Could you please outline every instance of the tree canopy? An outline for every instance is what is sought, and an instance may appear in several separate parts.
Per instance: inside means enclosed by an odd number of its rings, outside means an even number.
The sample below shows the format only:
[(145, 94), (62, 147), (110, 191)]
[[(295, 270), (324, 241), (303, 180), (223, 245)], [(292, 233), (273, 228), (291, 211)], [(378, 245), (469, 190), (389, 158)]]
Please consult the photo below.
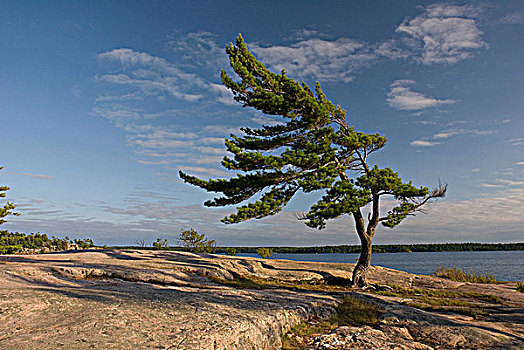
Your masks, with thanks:
[[(412, 215), (430, 200), (444, 196), (447, 187), (440, 185), (430, 192), (427, 187), (415, 187), (411, 181), (403, 181), (393, 169), (369, 165), (369, 156), (386, 145), (386, 138), (378, 133), (370, 134), (357, 131), (348, 124), (347, 112), (327, 99), (319, 83), (312, 89), (304, 82), (299, 82), (287, 76), (284, 69), (279, 73), (272, 72), (250, 52), (240, 34), (234, 46), (231, 42), (226, 48), (230, 64), (240, 81), (236, 81), (221, 70), (222, 83), (234, 94), (234, 99), (246, 107), (251, 107), (269, 116), (279, 118), (279, 125), (263, 125), (256, 129), (245, 127), (241, 128), (243, 135), (231, 135), (225, 142), (227, 149), (232, 155), (223, 158), (222, 166), (237, 173), (230, 178), (204, 180), (180, 171), (180, 176), (185, 182), (223, 195), (203, 203), (210, 207), (237, 205), (256, 196), (259, 198), (237, 208), (236, 212), (221, 220), (227, 224), (237, 223), (251, 219), (257, 219), (276, 214), (283, 209), (297, 192), (325, 191), (324, 196), (301, 217), (309, 227), (324, 229), (327, 221), (348, 214), (353, 215), (357, 232), (362, 242), (361, 260), (353, 274), (353, 282), (363, 286), (371, 252), (371, 242), (378, 222), (389, 228), (397, 227), (407, 216)], [(398, 202), (384, 217), (379, 215), (380, 198), (390, 196)], [(367, 226), (361, 210), (371, 205)]]
[[(13, 215), (17, 216), (21, 214), (14, 212), (16, 205), (12, 202), (7, 201), (7, 203), (0, 207), (0, 225), (4, 224), (7, 221), (3, 218), (9, 215)], [(0, 186), (0, 198), (5, 198), (6, 196), (6, 192), (11, 189), (7, 186)], [(3, 168), (4, 167), (0, 167), (0, 172)]]

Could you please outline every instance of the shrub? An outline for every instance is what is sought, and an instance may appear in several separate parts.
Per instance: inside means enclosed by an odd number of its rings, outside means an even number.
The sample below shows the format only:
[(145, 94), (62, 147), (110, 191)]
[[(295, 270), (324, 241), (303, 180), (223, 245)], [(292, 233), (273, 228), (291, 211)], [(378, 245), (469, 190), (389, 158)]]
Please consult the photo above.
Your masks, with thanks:
[(200, 234), (196, 231), (191, 228), (182, 231), (179, 238), (183, 246), (187, 247), (196, 253), (214, 253), (216, 249), (216, 244), (215, 240), (208, 240), (205, 236), (205, 234)]
[(160, 250), (167, 247), (168, 245), (168, 240), (166, 239), (156, 238), (158, 239), (154, 242), (152, 244), (155, 249)]
[(273, 253), (272, 249), (270, 248), (269, 248), (262, 247), (257, 249), (257, 254), (258, 254), (263, 258), (269, 258)]
[(524, 282), (518, 282), (516, 288), (517, 292), (524, 293)]
[(231, 247), (227, 247), (226, 250), (226, 254), (230, 256), (236, 256), (236, 249)]

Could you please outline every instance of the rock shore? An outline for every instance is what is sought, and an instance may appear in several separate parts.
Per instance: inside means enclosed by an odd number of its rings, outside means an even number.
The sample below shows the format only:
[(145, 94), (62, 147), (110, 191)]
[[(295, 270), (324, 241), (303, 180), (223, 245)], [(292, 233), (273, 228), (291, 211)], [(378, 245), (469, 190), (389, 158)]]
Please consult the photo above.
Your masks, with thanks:
[[(380, 267), (371, 267), (370, 281), (378, 285), (392, 283), (407, 288), (460, 291), (466, 293), (489, 293), (497, 296), (499, 301), (482, 303), (479, 307), (491, 311), (480, 319), (448, 313), (423, 311), (406, 305), (402, 298), (355, 290), (343, 286), (353, 268), (353, 264), (311, 263), (162, 251), (104, 250), (0, 257), (0, 349), (38, 349), (277, 349), (281, 348), (283, 335), (293, 326), (304, 321), (322, 319), (334, 313), (334, 307), (344, 295), (350, 294), (381, 306), (384, 312), (377, 326), (339, 327), (331, 333), (314, 336), (304, 345), (306, 349), (524, 349), (524, 294), (515, 292), (514, 283), (487, 285), (454, 282), (426, 276), (419, 276)], [(239, 285), (239, 281), (246, 278), (257, 282), (250, 285)]]

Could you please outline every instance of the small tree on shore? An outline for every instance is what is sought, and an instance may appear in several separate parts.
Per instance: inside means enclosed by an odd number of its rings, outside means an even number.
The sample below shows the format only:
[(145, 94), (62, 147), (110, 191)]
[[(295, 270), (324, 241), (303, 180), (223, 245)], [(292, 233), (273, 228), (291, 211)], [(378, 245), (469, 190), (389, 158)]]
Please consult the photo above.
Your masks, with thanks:
[[(14, 211), (16, 207), (16, 205), (12, 202), (7, 201), (7, 203), (2, 206), (0, 206), (0, 225), (4, 224), (7, 221), (3, 218), (9, 215), (19, 216), (21, 214), (19, 213)], [(7, 186), (0, 186), (0, 198), (5, 198), (6, 196), (6, 192), (11, 189)], [(3, 168), (4, 167), (0, 167), (0, 172)]]
[(273, 253), (273, 252), (271, 248), (261, 247), (256, 250), (259, 255), (263, 258), (265, 259), (270, 257)]
[(216, 244), (215, 240), (208, 240), (205, 236), (205, 234), (200, 234), (196, 231), (191, 228), (182, 231), (179, 238), (183, 246), (189, 248), (196, 253), (214, 253), (216, 249)]
[[(408, 216), (413, 215), (429, 202), (445, 195), (446, 186), (439, 185), (431, 191), (424, 187), (417, 188), (410, 182), (405, 182), (389, 167), (381, 168), (370, 163), (370, 155), (385, 146), (386, 138), (378, 133), (370, 134), (356, 131), (347, 121), (346, 111), (329, 101), (317, 82), (314, 92), (305, 82), (300, 83), (288, 77), (284, 70), (279, 74), (270, 71), (250, 53), (240, 34), (234, 46), (231, 42), (226, 49), (232, 68), (240, 79), (237, 83), (222, 70), (222, 82), (233, 94), (235, 99), (245, 107), (251, 107), (269, 116), (280, 116), (279, 124), (256, 129), (242, 128), (243, 136), (232, 135), (224, 142), (233, 157), (224, 157), (222, 164), (226, 169), (237, 171), (237, 175), (227, 179), (203, 180), (180, 171), (180, 177), (186, 182), (212, 192), (222, 193), (223, 196), (205, 202), (205, 206), (214, 207), (238, 204), (260, 194), (259, 199), (237, 208), (237, 212), (223, 219), (224, 223), (231, 224), (253, 219), (258, 219), (279, 213), (297, 192), (324, 191), (324, 196), (299, 218), (305, 220), (307, 225), (314, 228), (324, 229), (327, 221), (347, 214), (353, 217), (356, 230), (361, 242), (360, 257), (352, 275), (352, 283), (360, 287), (366, 285), (366, 274), (370, 265), (373, 238), (379, 222), (389, 229), (397, 226)], [(390, 196), (398, 203), (384, 216), (380, 215), (381, 198)], [(367, 221), (362, 211), (365, 207), (370, 208)]]
[(157, 240), (152, 243), (152, 245), (155, 249), (160, 250), (168, 247), (168, 241), (167, 239), (157, 238)]

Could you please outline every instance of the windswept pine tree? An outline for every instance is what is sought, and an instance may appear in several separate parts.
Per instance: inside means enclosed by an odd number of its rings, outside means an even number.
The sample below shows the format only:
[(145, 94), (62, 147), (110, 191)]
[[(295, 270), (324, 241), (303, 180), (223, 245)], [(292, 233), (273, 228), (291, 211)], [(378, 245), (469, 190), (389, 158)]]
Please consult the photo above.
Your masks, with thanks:
[[(7, 201), (7, 203), (2, 206), (0, 206), (0, 225), (1, 225), (7, 221), (3, 218), (9, 215), (14, 215), (16, 216), (21, 215), (13, 210), (16, 208), (16, 205), (12, 202)], [(10, 188), (7, 186), (0, 186), (0, 198), (4, 198), (6, 197), (6, 193)], [(0, 167), (0, 172), (3, 168), (4, 167)]]
[[(186, 182), (211, 192), (222, 193), (220, 197), (205, 202), (205, 206), (214, 207), (239, 204), (259, 195), (259, 199), (237, 207), (237, 212), (221, 220), (227, 224), (239, 223), (246, 220), (262, 218), (279, 213), (297, 192), (324, 191), (324, 196), (300, 217), (310, 227), (324, 229), (327, 221), (347, 214), (353, 217), (356, 230), (361, 242), (360, 257), (352, 275), (352, 284), (361, 287), (365, 285), (372, 249), (372, 240), (379, 222), (389, 228), (393, 228), (430, 201), (445, 196), (446, 186), (439, 185), (430, 191), (425, 187), (418, 188), (403, 180), (390, 167), (382, 168), (369, 162), (370, 155), (385, 146), (386, 138), (378, 133), (370, 134), (357, 131), (348, 124), (346, 111), (329, 101), (317, 81), (314, 91), (304, 82), (300, 83), (287, 76), (284, 70), (279, 74), (270, 71), (250, 53), (240, 34), (234, 46), (231, 42), (226, 48), (231, 66), (240, 80), (235, 82), (223, 69), (221, 73), (222, 82), (233, 94), (235, 99), (245, 107), (251, 107), (269, 116), (280, 117), (281, 124), (255, 129), (244, 127), (242, 136), (232, 134), (225, 142), (227, 149), (234, 157), (224, 157), (222, 164), (226, 169), (237, 171), (236, 176), (226, 179), (216, 179), (203, 180), (180, 171), (180, 177)], [(381, 197), (393, 197), (399, 203), (384, 216), (380, 216)], [(365, 218), (362, 211), (369, 206), (369, 216)]]

